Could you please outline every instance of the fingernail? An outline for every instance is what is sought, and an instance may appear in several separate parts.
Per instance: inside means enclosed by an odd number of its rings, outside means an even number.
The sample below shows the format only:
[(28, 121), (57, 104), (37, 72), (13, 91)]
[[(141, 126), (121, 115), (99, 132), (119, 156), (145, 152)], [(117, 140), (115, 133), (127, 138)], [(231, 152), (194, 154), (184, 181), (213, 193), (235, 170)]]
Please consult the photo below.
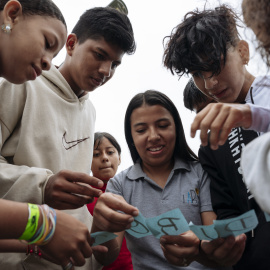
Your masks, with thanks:
[(132, 217), (127, 220), (130, 222), (130, 223), (134, 221), (134, 218)]
[(101, 181), (98, 182), (98, 187), (103, 187), (104, 183)]
[(160, 242), (161, 244), (165, 244), (166, 242), (167, 241), (163, 238), (160, 238)]

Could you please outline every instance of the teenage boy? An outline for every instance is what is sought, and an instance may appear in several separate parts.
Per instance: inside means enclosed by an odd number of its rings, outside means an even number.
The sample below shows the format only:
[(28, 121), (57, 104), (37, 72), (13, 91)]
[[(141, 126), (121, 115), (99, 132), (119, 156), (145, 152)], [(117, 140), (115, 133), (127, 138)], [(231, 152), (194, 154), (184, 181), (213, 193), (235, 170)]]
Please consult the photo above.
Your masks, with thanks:
[[(58, 69), (54, 66), (34, 81), (25, 83), (21, 85), (14, 85), (4, 80), (0, 86), (1, 105), (0, 110), (1, 146), (0, 169), (0, 196), (5, 199), (40, 204), (44, 203), (57, 209), (68, 209), (67, 213), (72, 215), (91, 228), (92, 219), (85, 205), (95, 197), (100, 196), (100, 191), (87, 185), (80, 185), (79, 181), (93, 186), (102, 187), (102, 181), (89, 176), (93, 153), (95, 110), (93, 105), (89, 99), (88, 92), (93, 91), (112, 78), (125, 53), (132, 54), (135, 50), (135, 44), (132, 26), (127, 16), (112, 8), (94, 8), (87, 11), (82, 15), (66, 41), (66, 48), (67, 52), (65, 61)], [(0, 269), (59, 269), (59, 266), (32, 256), (28, 256), (17, 254), (6, 254), (0, 256)], [(81, 269), (93, 269), (92, 265), (93, 261), (89, 259)], [(53, 38), (47, 41), (47, 46), (52, 48), (57, 45)], [(78, 255), (71, 253), (71, 257)]]
[[(235, 265), (234, 269), (268, 269), (270, 262), (270, 252), (266, 244), (270, 239), (270, 223), (266, 222), (262, 212), (246, 188), (242, 180), (242, 173), (240, 165), (241, 150), (247, 143), (258, 136), (256, 132), (237, 128), (231, 131), (233, 127), (241, 126), (259, 131), (267, 131), (270, 121), (268, 113), (265, 118), (258, 122), (259, 116), (270, 109), (270, 92), (267, 88), (270, 83), (269, 77), (255, 77), (247, 71), (246, 66), (249, 60), (249, 48), (247, 42), (240, 40), (237, 28), (237, 15), (227, 6), (223, 5), (212, 10), (196, 11), (187, 14), (182, 23), (178, 25), (170, 37), (164, 56), (164, 63), (167, 68), (181, 76), (190, 73), (193, 77), (195, 84), (204, 94), (212, 96), (218, 103), (209, 104), (196, 116), (191, 129), (193, 137), (197, 129), (201, 129), (202, 146), (199, 151), (199, 158), (204, 168), (209, 174), (211, 178), (211, 193), (213, 208), (219, 219), (237, 216), (251, 209), (256, 211), (259, 223), (255, 231), (248, 233), (245, 251), (240, 261)], [(208, 139), (211, 146), (206, 145)], [(224, 145), (215, 151), (219, 145)], [(209, 128), (210, 132), (208, 137)]]

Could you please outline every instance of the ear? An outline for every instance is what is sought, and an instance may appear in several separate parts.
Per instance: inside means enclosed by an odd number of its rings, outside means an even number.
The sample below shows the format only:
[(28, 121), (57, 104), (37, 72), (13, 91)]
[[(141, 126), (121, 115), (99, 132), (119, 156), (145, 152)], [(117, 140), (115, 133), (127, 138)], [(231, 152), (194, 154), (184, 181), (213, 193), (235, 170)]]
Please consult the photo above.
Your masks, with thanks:
[(237, 46), (238, 51), (241, 59), (242, 59), (242, 63), (245, 65), (248, 65), (250, 53), (249, 55), (249, 46), (247, 42), (243, 40), (240, 40)]
[(4, 7), (3, 12), (3, 16), (4, 24), (10, 24), (12, 27), (17, 20), (18, 22), (18, 18), (22, 15), (22, 7), (20, 3), (18, 1), (14, 0), (9, 0)]
[(77, 43), (78, 43), (78, 40), (76, 34), (71, 33), (73, 34), (68, 35), (66, 43), (66, 47), (67, 53), (69, 56), (73, 56), (72, 55)]
[(118, 167), (121, 163), (121, 156), (119, 154), (119, 160)]

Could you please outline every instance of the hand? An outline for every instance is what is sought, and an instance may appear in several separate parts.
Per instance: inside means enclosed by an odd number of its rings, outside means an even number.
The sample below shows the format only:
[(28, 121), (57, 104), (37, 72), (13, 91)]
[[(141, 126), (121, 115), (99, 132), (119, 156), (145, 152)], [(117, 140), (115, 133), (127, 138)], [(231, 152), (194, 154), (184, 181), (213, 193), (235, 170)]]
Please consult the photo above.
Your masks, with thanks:
[(218, 145), (222, 145), (225, 143), (232, 128), (238, 127), (242, 127), (247, 128), (251, 126), (252, 122), (252, 118), (251, 111), (250, 107), (246, 104), (237, 104), (215, 103), (211, 103), (206, 106), (201, 112), (197, 114), (191, 126), (191, 137), (194, 138), (197, 130), (201, 130), (200, 138), (203, 146), (206, 146), (208, 143), (208, 130), (210, 130), (210, 147), (214, 150), (218, 149)]
[[(44, 199), (44, 203), (49, 205), (51, 207), (62, 210), (67, 209), (74, 209), (82, 207), (85, 204), (92, 202), (94, 197), (98, 197), (102, 194), (101, 190), (90, 187), (93, 186), (101, 188), (105, 184), (100, 180), (83, 173), (74, 172), (66, 170), (63, 170), (56, 174), (51, 176), (48, 181), (45, 188)], [(81, 185), (80, 182), (87, 184), (90, 186), (85, 185)]]
[(175, 236), (171, 236), (167, 235), (160, 238), (161, 247), (163, 251), (165, 257), (168, 261), (170, 263), (174, 265), (181, 266), (188, 266), (191, 262), (195, 260), (197, 255), (199, 254), (199, 247), (200, 241), (196, 235), (191, 231), (188, 231), (180, 235)]
[[(93, 224), (92, 228), (95, 228), (95, 231), (99, 231), (120, 232), (130, 228), (135, 216), (137, 216), (139, 212), (137, 208), (127, 203), (122, 196), (121, 196), (107, 192), (104, 192), (99, 198), (95, 206), (93, 214)], [(121, 211), (125, 213), (116, 212)]]
[(56, 210), (57, 218), (56, 228), (54, 235), (49, 243), (43, 246), (38, 246), (42, 251), (42, 257), (53, 262), (63, 266), (67, 265), (70, 261), (77, 266), (81, 266), (85, 264), (85, 258), (89, 258), (94, 250), (101, 252), (107, 252), (107, 248), (103, 246), (98, 246), (91, 248), (91, 240), (90, 233), (87, 227), (82, 223), (73, 217), (65, 213)]
[(231, 266), (237, 263), (241, 257), (243, 253), (245, 248), (246, 236), (245, 234), (242, 234), (236, 237), (230, 236), (225, 239), (221, 238), (216, 239), (210, 242), (208, 241), (203, 240), (201, 244), (201, 248), (203, 254), (204, 253), (207, 257), (221, 266)]

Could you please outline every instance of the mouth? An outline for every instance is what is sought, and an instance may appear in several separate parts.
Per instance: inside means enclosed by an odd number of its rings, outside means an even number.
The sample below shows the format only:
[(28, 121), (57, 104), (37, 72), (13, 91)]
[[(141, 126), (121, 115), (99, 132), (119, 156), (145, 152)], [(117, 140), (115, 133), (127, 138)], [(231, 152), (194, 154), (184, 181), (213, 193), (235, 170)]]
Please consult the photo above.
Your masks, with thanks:
[(36, 77), (40, 76), (42, 72), (41, 68), (37, 67), (39, 66), (33, 65), (32, 66), (36, 74)]
[(213, 94), (211, 93), (210, 95), (215, 98), (218, 99), (223, 98), (226, 93), (228, 89), (229, 88), (226, 88)]
[(91, 78), (93, 82), (96, 86), (101, 86), (105, 81), (105, 77), (103, 78), (97, 78), (91, 77)]
[(100, 170), (112, 169), (110, 168), (112, 167), (104, 167), (100, 168)]
[(164, 146), (161, 146), (157, 147), (152, 147), (147, 149), (148, 151), (153, 152), (158, 152), (164, 148)]

